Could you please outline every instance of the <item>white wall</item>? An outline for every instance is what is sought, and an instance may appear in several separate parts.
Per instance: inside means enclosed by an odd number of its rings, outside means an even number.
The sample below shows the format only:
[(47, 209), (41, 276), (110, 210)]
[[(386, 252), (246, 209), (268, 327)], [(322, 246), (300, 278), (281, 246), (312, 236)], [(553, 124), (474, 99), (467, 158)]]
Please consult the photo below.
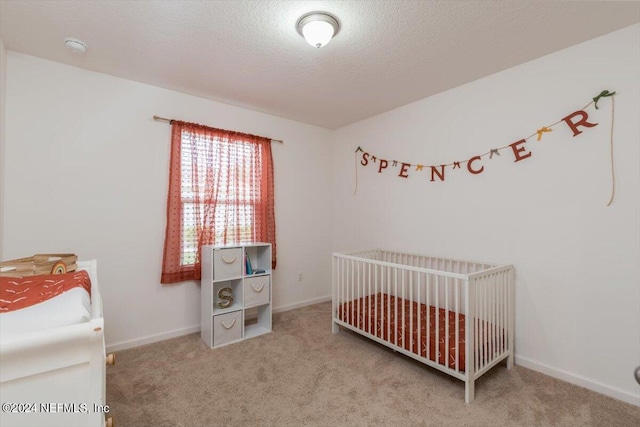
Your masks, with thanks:
[[(4, 235), (3, 240), (5, 259), (28, 256), (34, 253), (75, 252), (83, 259), (98, 258), (100, 283), (104, 300), (107, 346), (116, 349), (199, 330), (200, 283), (190, 282), (168, 286), (159, 284), (165, 224), (170, 128), (168, 124), (151, 120), (153, 115), (180, 119), (285, 140), (284, 145), (273, 144), (278, 254), (278, 266), (274, 273), (273, 299), (275, 309), (288, 308), (328, 297), (330, 293), (330, 220), (331, 190), (326, 183), (330, 181), (331, 131), (106, 75), (64, 65), (8, 51), (7, 87), (6, 168)], [(303, 272), (303, 281), (297, 282), (298, 271)]]
[[(633, 378), (634, 368), (640, 364), (640, 247), (639, 213), (640, 25), (635, 25), (338, 130), (335, 137), (334, 204), (334, 251), (378, 247), (430, 254), (514, 264), (516, 271), (516, 352), (517, 363), (640, 405), (640, 389)], [(448, 170), (445, 182), (431, 183), (427, 172), (411, 171), (408, 179), (398, 177), (398, 167), (380, 175), (373, 166), (358, 167), (358, 192), (354, 191), (354, 151), (358, 146), (381, 157), (414, 163), (437, 164), (462, 160), (517, 141), (583, 107), (604, 88), (615, 92), (615, 132), (616, 200), (607, 208), (611, 188), (609, 149), (611, 99), (602, 99), (599, 110), (589, 109), (589, 118), (599, 124), (574, 138), (566, 125), (558, 125), (539, 142), (533, 140), (525, 144), (532, 157), (516, 163), (507, 149), (493, 160), (483, 160), (485, 171), (480, 175)]]
[(4, 172), (5, 154), (4, 150), (5, 144), (5, 133), (6, 87), (6, 75), (7, 53), (2, 39), (0, 37), (0, 260), (3, 260), (3, 247), (2, 240), (3, 232), (4, 194)]

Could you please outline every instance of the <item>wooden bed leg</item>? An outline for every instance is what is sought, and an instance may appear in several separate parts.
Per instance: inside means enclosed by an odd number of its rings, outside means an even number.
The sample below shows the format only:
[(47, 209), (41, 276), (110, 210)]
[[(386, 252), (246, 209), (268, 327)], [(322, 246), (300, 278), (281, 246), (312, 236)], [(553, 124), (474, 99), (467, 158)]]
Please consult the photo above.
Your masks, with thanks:
[(474, 401), (475, 391), (475, 382), (474, 380), (470, 380), (466, 382), (465, 383), (465, 403), (469, 404), (473, 402)]
[(332, 322), (332, 334), (337, 334), (339, 332), (339, 328), (338, 324), (337, 324), (334, 322)]
[(507, 369), (512, 369), (514, 364), (514, 357), (513, 352), (508, 356), (507, 361)]
[(116, 364), (116, 354), (114, 353), (110, 353), (110, 354), (106, 356), (106, 365), (108, 366), (112, 366)]
[(115, 422), (113, 418), (114, 417), (110, 417), (106, 419), (105, 423), (105, 427), (115, 427)]

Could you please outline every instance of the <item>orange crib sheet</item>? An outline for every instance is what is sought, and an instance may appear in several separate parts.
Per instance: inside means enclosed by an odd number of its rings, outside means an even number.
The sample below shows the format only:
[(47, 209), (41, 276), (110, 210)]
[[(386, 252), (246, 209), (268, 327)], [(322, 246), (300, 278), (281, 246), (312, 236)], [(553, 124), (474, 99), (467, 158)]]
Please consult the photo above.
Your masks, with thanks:
[[(436, 307), (429, 306), (429, 321), (427, 322), (427, 306), (413, 302), (383, 293), (378, 293), (341, 304), (338, 309), (338, 316), (340, 320), (393, 344), (426, 358), (428, 349), (429, 353), (428, 358), (435, 362), (437, 352), (437, 363), (445, 365), (447, 343), (449, 348), (448, 367), (464, 372), (465, 368), (465, 315), (439, 308), (436, 321)], [(456, 339), (458, 343), (458, 359), (460, 363), (460, 369), (457, 368), (456, 353)], [(446, 315), (449, 319), (448, 336), (447, 340)], [(420, 328), (418, 331), (418, 314), (420, 318)], [(427, 335), (427, 324), (430, 328)], [(427, 347), (427, 338), (430, 344)]]

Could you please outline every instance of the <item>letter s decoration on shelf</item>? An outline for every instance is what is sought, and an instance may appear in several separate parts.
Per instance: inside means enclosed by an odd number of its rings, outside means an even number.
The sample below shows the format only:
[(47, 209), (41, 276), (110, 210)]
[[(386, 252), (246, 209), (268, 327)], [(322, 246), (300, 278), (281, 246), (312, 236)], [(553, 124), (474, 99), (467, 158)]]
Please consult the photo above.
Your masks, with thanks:
[(218, 299), (222, 300), (217, 303), (217, 307), (221, 309), (224, 309), (230, 307), (233, 303), (234, 300), (232, 296), (232, 289), (229, 287), (224, 287), (219, 290), (217, 294)]

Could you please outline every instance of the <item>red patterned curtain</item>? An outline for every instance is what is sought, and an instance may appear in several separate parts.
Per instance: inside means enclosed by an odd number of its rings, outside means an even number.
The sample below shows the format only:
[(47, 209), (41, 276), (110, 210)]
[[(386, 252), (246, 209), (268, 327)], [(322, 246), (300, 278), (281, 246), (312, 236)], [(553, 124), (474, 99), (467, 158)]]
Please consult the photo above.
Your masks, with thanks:
[(161, 282), (167, 284), (190, 280), (199, 280), (201, 276), (201, 246), (212, 244), (218, 245), (257, 242), (272, 243), (272, 268), (276, 263), (273, 166), (270, 139), (237, 132), (211, 128), (191, 123), (172, 121), (172, 132), (169, 187), (167, 209), (167, 221)]

